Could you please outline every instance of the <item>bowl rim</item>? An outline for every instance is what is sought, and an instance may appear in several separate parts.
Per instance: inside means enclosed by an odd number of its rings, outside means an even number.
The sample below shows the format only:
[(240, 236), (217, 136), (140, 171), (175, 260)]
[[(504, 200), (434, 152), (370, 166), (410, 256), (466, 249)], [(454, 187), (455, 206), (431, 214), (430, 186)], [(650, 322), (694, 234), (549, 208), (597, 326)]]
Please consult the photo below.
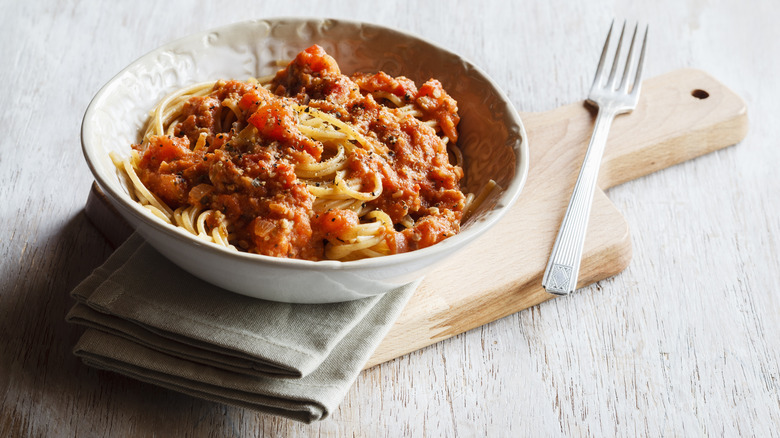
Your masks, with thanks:
[[(82, 152), (93, 176), (115, 206), (130, 214), (137, 220), (179, 241), (234, 260), (246, 262), (259, 262), (283, 269), (336, 270), (350, 271), (371, 268), (386, 268), (428, 259), (435, 260), (437, 254), (441, 255), (465, 245), (495, 225), (517, 201), (527, 179), (529, 170), (529, 147), (526, 129), (517, 110), (501, 88), (486, 72), (466, 58), (438, 44), (407, 31), (369, 22), (348, 19), (313, 17), (271, 17), (258, 19), (244, 20), (189, 34), (166, 43), (138, 57), (113, 76), (102, 86), (91, 100), (83, 116), (80, 134)], [(507, 107), (506, 118), (515, 123), (521, 144), (511, 147), (515, 152), (516, 173), (497, 200), (495, 206), (479, 219), (478, 223), (432, 246), (403, 253), (349, 261), (327, 260), (316, 261), (276, 257), (233, 250), (202, 241), (178, 228), (154, 219), (142, 211), (142, 207), (123, 191), (115, 189), (118, 181), (106, 181), (97, 167), (98, 154), (106, 152), (92, 143), (90, 136), (94, 115), (101, 102), (118, 83), (118, 79), (143, 60), (171, 50), (183, 44), (193, 42), (213, 33), (233, 31), (238, 27), (280, 22), (327, 23), (334, 25), (369, 26), (383, 32), (391, 32), (430, 46), (443, 54), (460, 59), (467, 68), (475, 72), (493, 88), (499, 98)]]

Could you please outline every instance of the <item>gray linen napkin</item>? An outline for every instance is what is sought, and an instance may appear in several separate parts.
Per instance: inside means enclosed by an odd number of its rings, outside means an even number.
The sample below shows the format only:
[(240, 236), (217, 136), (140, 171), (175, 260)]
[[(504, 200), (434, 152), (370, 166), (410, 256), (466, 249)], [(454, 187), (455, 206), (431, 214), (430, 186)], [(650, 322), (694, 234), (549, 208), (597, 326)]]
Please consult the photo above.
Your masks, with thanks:
[(70, 293), (78, 301), (66, 317), (67, 321), (88, 327), (73, 351), (88, 365), (116, 372), (205, 399), (246, 407), (306, 422), (323, 419), (336, 408), (419, 284), (407, 285), (385, 295), (342, 303), (315, 305), (288, 304), (266, 301), (235, 294), (206, 283), (183, 271), (146, 244), (140, 236), (134, 234), (105, 263)]

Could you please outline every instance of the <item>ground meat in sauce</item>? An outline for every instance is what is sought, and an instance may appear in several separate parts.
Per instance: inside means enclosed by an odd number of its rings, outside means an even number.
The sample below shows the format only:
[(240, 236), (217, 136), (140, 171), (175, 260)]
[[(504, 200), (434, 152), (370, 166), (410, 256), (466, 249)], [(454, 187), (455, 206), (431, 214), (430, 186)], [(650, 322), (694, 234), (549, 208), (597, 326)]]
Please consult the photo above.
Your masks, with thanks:
[[(134, 145), (141, 154), (138, 173), (143, 183), (172, 208), (188, 205), (219, 211), (210, 221), (227, 220), (232, 243), (241, 250), (273, 256), (318, 260), (324, 259), (324, 241), (338, 237), (359, 222), (357, 215), (347, 210), (312, 212), (313, 197), (295, 174), (295, 164), (321, 159), (323, 145), (305, 136), (297, 129), (291, 103), (307, 104), (351, 124), (373, 143), (385, 145), (386, 155), (359, 149), (348, 158), (346, 177), (364, 180), (364, 188), (373, 185), (373, 175), (380, 175), (383, 188), (381, 196), (367, 203), (370, 208), (384, 210), (396, 225), (408, 215), (415, 223), (410, 229), (399, 225), (385, 237), (392, 254), (430, 246), (458, 232), (465, 199), (459, 188), (462, 169), (449, 163), (446, 145), (433, 128), (410, 116), (396, 117), (397, 109), (380, 98), (373, 98), (372, 92), (391, 93), (422, 112), (424, 120), (435, 120), (450, 141), (457, 141), (457, 104), (434, 78), (418, 88), (409, 78), (389, 76), (385, 73), (343, 75), (335, 61), (317, 44), (303, 51), (273, 79), (270, 90), (240, 81), (219, 81), (210, 95), (193, 98), (184, 105), (182, 119), (172, 136), (153, 136), (147, 146)], [(236, 116), (222, 103), (226, 98), (238, 104), (241, 114)], [(201, 133), (206, 133), (206, 147), (194, 149)]]

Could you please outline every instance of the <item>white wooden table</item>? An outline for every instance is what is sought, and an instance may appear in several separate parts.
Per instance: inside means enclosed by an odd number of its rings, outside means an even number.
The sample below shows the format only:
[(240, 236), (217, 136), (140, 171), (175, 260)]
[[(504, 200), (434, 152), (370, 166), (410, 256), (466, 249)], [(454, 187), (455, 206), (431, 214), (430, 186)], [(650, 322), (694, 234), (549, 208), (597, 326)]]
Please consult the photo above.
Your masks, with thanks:
[[(780, 80), (780, 3), (773, 0), (701, 0), (641, 2), (539, 0), (478, 2), (325, 2), (47, 1), (29, 2), (0, 0), (0, 100), (2, 104), (0, 148), (0, 317), (0, 436), (614, 436), (776, 436), (780, 427), (780, 279)], [(687, 66), (707, 71), (746, 99), (751, 122), (749, 135), (742, 143), (609, 190), (608, 195), (626, 217), (632, 231), (633, 259), (627, 271), (564, 298), (556, 299), (363, 372), (333, 416), (312, 426), (196, 399), (83, 366), (70, 352), (81, 330), (63, 322), (71, 303), (67, 292), (108, 256), (110, 248), (81, 212), (92, 180), (80, 151), (79, 132), (82, 115), (94, 93), (121, 68), (158, 45), (190, 33), (249, 18), (299, 15), (346, 18), (373, 22), (416, 33), (470, 59), (494, 78), (520, 111), (544, 111), (585, 98), (611, 17), (646, 20), (650, 25), (647, 78)]]

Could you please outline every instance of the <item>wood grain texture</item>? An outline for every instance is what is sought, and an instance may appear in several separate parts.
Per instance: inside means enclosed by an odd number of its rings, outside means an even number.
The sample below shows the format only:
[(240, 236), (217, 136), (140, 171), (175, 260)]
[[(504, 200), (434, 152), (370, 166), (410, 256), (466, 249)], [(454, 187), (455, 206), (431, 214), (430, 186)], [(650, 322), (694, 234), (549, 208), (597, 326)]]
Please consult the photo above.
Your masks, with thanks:
[[(8, 207), (0, 215), (0, 357), (0, 436), (741, 436), (777, 436), (780, 425), (780, 282), (779, 123), (780, 28), (776, 24), (780, 6), (773, 0), (661, 0), (656, 2), (535, 0), (520, 2), (431, 1), (361, 2), (356, 0), (280, 2), (189, 2), (1, 1), (0, 6), (0, 72), (3, 136), (0, 140), (0, 197)], [(81, 213), (92, 180), (78, 148), (79, 125), (86, 106), (99, 87), (132, 60), (161, 44), (190, 33), (249, 18), (298, 15), (335, 17), (369, 21), (408, 30), (465, 56), (489, 73), (522, 113), (540, 113), (583, 101), (611, 18), (641, 18), (651, 24), (646, 78), (689, 67), (710, 73), (744, 99), (750, 115), (750, 131), (738, 147), (721, 150), (609, 189), (607, 195), (630, 228), (633, 259), (626, 270), (565, 298), (550, 300), (364, 371), (335, 413), (323, 422), (307, 425), (195, 399), (84, 366), (69, 352), (81, 331), (63, 322), (71, 302), (66, 293), (110, 253), (110, 248)]]

